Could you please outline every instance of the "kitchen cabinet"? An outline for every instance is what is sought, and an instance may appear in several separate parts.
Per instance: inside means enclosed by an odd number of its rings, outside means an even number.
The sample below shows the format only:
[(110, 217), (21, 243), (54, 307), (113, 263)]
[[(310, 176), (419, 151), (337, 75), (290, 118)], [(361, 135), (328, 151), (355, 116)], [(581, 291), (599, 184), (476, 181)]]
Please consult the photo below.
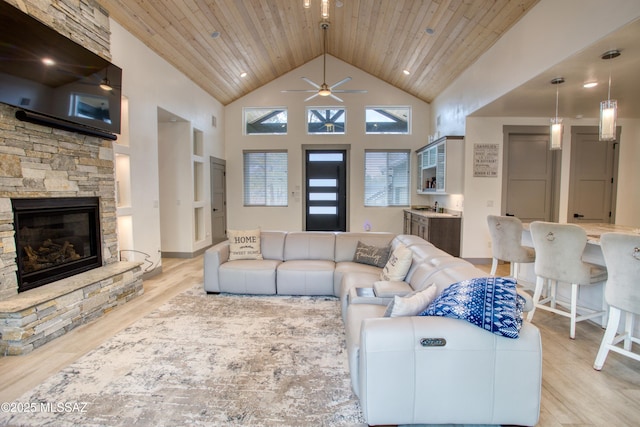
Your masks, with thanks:
[(418, 236), (430, 242), (439, 248), (453, 256), (459, 257), (460, 253), (461, 217), (447, 214), (439, 214), (426, 212), (420, 213), (409, 211), (405, 211), (404, 216), (404, 224), (405, 234), (410, 234)]
[(457, 194), (462, 193), (464, 163), (464, 137), (460, 136), (445, 136), (417, 150), (417, 190), (418, 194)]

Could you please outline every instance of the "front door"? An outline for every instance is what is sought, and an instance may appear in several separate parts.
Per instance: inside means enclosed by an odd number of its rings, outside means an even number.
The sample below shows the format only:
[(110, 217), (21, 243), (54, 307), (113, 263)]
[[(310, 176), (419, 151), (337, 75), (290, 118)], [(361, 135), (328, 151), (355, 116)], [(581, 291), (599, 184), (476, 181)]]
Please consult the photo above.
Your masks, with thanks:
[(598, 127), (572, 127), (571, 172), (567, 221), (578, 223), (611, 223), (613, 215), (612, 208), (615, 197), (617, 184), (614, 180), (614, 171), (617, 164), (617, 143), (613, 141), (605, 142), (599, 140)]
[(347, 200), (346, 187), (346, 150), (306, 150), (306, 212), (305, 219), (307, 231), (346, 231), (346, 204)]

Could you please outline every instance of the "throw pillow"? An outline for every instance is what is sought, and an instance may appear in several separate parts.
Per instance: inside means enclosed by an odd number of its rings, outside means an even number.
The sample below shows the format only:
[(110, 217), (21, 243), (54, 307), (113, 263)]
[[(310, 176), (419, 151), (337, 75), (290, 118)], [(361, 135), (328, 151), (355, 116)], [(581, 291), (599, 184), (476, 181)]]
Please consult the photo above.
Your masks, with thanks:
[(432, 284), (424, 289), (414, 291), (403, 297), (395, 296), (393, 301), (390, 302), (385, 312), (384, 317), (390, 317), (413, 316), (417, 315), (426, 309), (427, 306), (436, 298), (437, 288), (435, 284)]
[(420, 315), (425, 316), (438, 316), (462, 319), (493, 333), (510, 338), (517, 338), (522, 325), (523, 311), (525, 299), (516, 293), (516, 281), (510, 278), (489, 277), (471, 279), (452, 284), (443, 291)]
[(400, 243), (390, 256), (381, 273), (380, 279), (384, 281), (403, 281), (412, 263), (412, 251), (406, 246)]
[(374, 266), (382, 268), (384, 267), (389, 257), (390, 245), (385, 247), (378, 247), (365, 244), (360, 241), (358, 241), (353, 260), (355, 262)]
[(252, 230), (228, 230), (227, 234), (230, 244), (229, 261), (246, 259), (259, 260), (263, 259), (261, 252), (261, 248), (260, 229), (254, 229)]

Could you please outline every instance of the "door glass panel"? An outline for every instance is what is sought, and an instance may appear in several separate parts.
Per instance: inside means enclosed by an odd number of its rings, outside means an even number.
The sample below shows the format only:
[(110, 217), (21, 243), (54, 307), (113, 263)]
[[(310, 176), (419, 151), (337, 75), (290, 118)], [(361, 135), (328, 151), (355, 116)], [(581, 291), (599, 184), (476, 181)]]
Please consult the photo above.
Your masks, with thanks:
[(337, 208), (334, 206), (311, 206), (313, 207), (309, 207), (309, 214), (330, 215), (336, 215), (337, 213)]
[(309, 186), (312, 187), (336, 187), (337, 185), (337, 180), (335, 179), (310, 179), (309, 182)]
[(310, 193), (309, 196), (309, 200), (316, 201), (336, 201), (337, 199), (337, 193)]
[(336, 161), (340, 162), (343, 161), (344, 155), (343, 153), (310, 153), (309, 156), (309, 161), (315, 162), (318, 161)]

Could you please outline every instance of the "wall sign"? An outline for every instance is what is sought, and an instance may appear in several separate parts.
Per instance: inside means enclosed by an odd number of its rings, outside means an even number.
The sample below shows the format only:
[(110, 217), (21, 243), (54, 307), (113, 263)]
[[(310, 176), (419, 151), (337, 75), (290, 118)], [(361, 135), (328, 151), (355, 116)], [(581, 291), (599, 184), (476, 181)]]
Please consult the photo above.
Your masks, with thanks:
[(481, 143), (475, 143), (473, 150), (473, 177), (498, 177), (498, 162), (499, 144)]

